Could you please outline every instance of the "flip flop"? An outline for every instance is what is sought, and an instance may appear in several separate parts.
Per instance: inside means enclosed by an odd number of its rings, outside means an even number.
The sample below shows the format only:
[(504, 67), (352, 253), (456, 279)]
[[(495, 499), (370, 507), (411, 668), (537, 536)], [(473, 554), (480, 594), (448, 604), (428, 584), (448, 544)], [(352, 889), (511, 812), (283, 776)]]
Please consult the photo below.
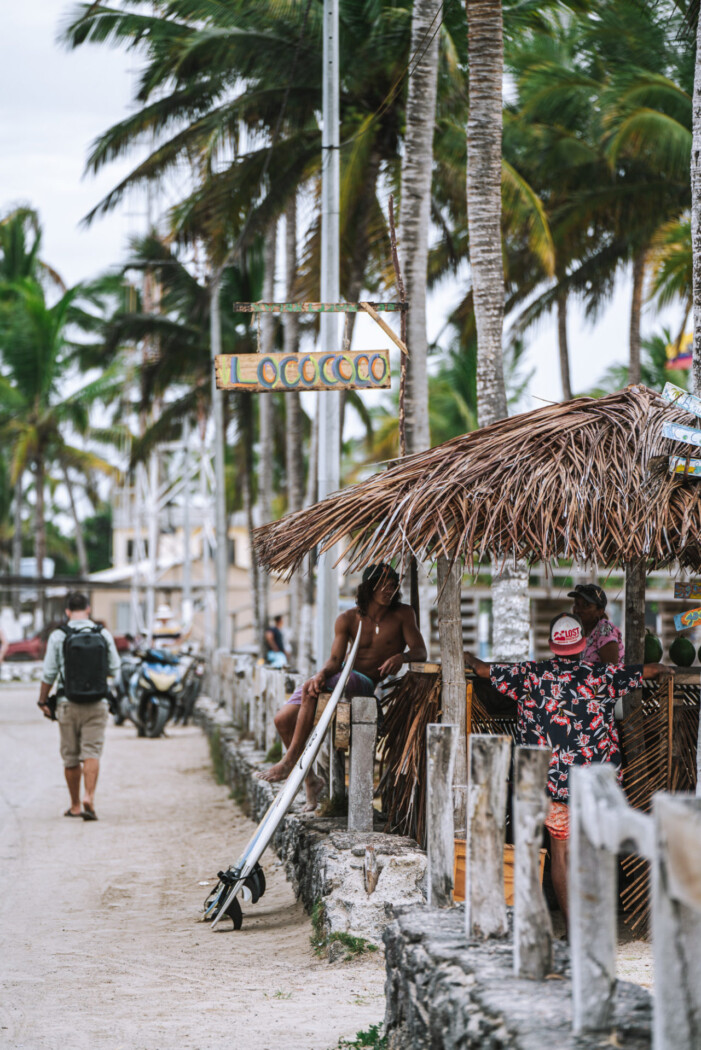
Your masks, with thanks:
[(94, 821), (98, 820), (97, 814), (95, 812), (91, 807), (84, 805), (83, 811), (81, 815), (84, 821)]
[(83, 818), (83, 813), (73, 813), (70, 808), (63, 813), (64, 817), (79, 818)]

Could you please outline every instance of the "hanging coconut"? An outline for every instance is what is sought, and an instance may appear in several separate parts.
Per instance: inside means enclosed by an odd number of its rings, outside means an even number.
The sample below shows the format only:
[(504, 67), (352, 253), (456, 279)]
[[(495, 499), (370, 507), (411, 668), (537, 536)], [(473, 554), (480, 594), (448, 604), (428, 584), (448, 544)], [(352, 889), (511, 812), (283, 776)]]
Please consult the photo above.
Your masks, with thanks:
[(644, 643), (644, 663), (657, 663), (661, 660), (663, 652), (663, 647), (659, 638), (647, 628)]
[(678, 636), (671, 645), (669, 651), (670, 658), (677, 666), (688, 667), (692, 665), (696, 655), (694, 646), (688, 638)]

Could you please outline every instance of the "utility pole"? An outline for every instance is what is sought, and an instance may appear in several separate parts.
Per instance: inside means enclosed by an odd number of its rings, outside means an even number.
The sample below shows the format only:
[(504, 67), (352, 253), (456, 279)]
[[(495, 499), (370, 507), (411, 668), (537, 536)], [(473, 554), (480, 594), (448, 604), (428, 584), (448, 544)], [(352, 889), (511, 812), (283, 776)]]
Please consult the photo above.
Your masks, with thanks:
[(183, 423), (183, 432), (182, 436), (184, 457), (183, 472), (184, 476), (183, 515), (183, 589), (181, 605), (181, 617), (185, 627), (189, 627), (192, 621), (193, 612), (191, 578), (191, 536), (190, 519), (191, 475), (190, 432), (189, 419), (186, 417)]
[[(225, 493), (224, 432), (224, 393), (217, 388), (214, 367), (212, 367), (211, 387), (213, 408), (215, 484), (214, 488), (216, 545), (215, 549), (216, 605), (216, 648), (228, 648), (229, 641), (228, 637), (227, 596), (228, 542)], [(210, 282), (210, 329), (212, 362), (221, 352), (220, 295), (222, 271), (213, 264)]]
[[(340, 256), (339, 252), (340, 220), (339, 107), (339, 0), (324, 0), (323, 17), (322, 190), (321, 267), (321, 302), (337, 303), (340, 296)], [(318, 493), (319, 501), (340, 486), (340, 392), (318, 392), (317, 397), (317, 411), (319, 420)], [(338, 574), (333, 565), (336, 556), (333, 549), (319, 557), (317, 572), (316, 658), (318, 667), (328, 658), (333, 637), (333, 630), (338, 608)], [(321, 350), (328, 351), (339, 350), (338, 327), (338, 313), (322, 313), (320, 325)]]

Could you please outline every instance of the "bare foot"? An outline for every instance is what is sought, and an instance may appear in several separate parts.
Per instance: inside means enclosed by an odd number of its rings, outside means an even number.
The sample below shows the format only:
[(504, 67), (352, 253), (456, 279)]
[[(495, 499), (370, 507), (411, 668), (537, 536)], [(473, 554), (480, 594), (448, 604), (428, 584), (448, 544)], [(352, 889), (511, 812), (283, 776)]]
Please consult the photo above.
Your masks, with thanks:
[(275, 765), (266, 771), (257, 771), (254, 775), (259, 779), (272, 783), (278, 783), (286, 780), (291, 772), (291, 767), (282, 762)]
[(312, 773), (305, 779), (305, 789), (307, 801), (303, 812), (313, 812), (317, 807), (319, 798), (325, 786), (325, 780)]

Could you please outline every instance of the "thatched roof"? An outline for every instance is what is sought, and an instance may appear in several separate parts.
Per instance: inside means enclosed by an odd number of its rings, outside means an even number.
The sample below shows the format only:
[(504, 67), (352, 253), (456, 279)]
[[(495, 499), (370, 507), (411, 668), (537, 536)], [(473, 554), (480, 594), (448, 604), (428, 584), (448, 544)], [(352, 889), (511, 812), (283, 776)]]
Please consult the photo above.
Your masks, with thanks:
[(341, 541), (352, 570), (378, 560), (405, 559), (413, 552), (421, 560), (462, 555), (471, 570), (489, 555), (499, 560), (514, 557), (547, 562), (556, 557), (592, 560), (605, 567), (644, 556), (652, 569), (674, 563), (701, 570), (701, 481), (667, 473), (668, 454), (691, 454), (693, 450), (660, 436), (662, 421), (693, 422), (687, 413), (666, 403), (653, 391), (638, 385), (599, 399), (579, 398), (515, 416), (393, 463), (366, 481), (333, 494), (316, 505), (255, 530), (255, 545), (259, 558), (268, 569), (290, 574), (317, 544), (322, 551)]

